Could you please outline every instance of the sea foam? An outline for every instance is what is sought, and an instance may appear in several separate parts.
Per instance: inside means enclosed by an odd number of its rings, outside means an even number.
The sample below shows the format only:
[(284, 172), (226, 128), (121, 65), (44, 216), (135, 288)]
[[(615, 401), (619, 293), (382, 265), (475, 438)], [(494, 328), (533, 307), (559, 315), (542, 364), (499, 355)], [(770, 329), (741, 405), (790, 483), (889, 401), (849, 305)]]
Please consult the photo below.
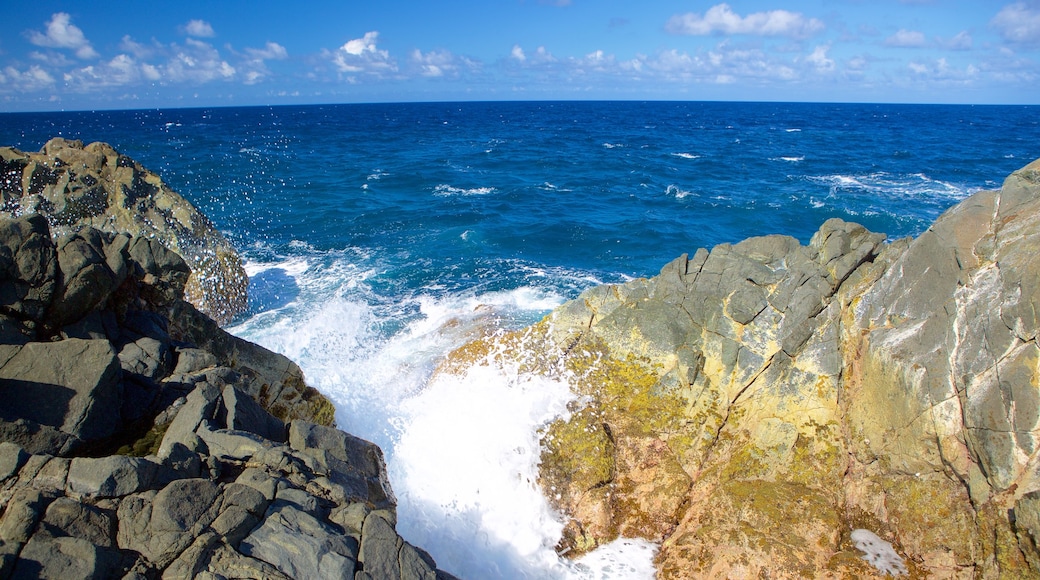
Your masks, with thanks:
[(411, 542), (429, 551), (441, 567), (464, 578), (652, 578), (655, 545), (641, 540), (618, 540), (572, 562), (555, 553), (564, 519), (550, 507), (536, 482), (540, 449), (538, 431), (554, 419), (567, 416), (567, 404), (575, 397), (565, 381), (524, 373), (500, 362), (477, 361), (460, 373), (433, 372), (449, 351), (475, 338), (498, 332), (503, 326), (531, 320), (563, 302), (554, 292), (531, 286), (493, 292), (434, 296), (421, 294), (393, 307), (406, 322), (398, 331), (386, 333), (379, 322), (388, 317), (364, 290), (375, 270), (314, 256), (260, 264), (247, 262), (247, 270), (255, 274), (276, 271), (293, 279), (300, 296), (279, 309), (257, 312), (230, 331), (287, 355), (301, 365), (309, 382), (329, 397), (337, 407), (337, 424), (345, 430), (381, 445), (398, 503), (398, 531)]

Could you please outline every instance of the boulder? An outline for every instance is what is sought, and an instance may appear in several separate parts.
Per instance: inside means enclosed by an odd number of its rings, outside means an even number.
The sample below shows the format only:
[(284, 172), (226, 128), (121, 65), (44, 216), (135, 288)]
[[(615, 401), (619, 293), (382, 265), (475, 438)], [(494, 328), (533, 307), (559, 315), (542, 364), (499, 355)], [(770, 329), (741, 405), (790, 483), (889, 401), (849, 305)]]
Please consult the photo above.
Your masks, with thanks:
[(241, 542), (240, 551), (245, 555), (267, 562), (290, 578), (353, 578), (358, 554), (357, 543), (333, 527), (298, 509), (293, 504), (283, 501), (275, 501), (268, 510), (261, 525)]
[(247, 278), (237, 254), (223, 235), (189, 202), (168, 187), (159, 176), (104, 143), (83, 144), (79, 141), (56, 138), (47, 142), (39, 153), (25, 153), (9, 147), (0, 148), (5, 178), (0, 180), (0, 197), (4, 202), (1, 211), (14, 215), (37, 213), (45, 217), (51, 225), (65, 230), (87, 225), (110, 233), (121, 233), (159, 243), (184, 257), (192, 272), (186, 281), (187, 298), (202, 311), (223, 324), (245, 310)]
[[(105, 340), (68, 339), (55, 342), (34, 342), (24, 345), (0, 367), (0, 421), (11, 422), (21, 420), (52, 428), (80, 442), (100, 441), (115, 435), (122, 427), (121, 412), (122, 386), (119, 363), (110, 343)], [(58, 454), (68, 452), (73, 445), (63, 442), (57, 448), (51, 438), (32, 437), (15, 441), (31, 451)]]

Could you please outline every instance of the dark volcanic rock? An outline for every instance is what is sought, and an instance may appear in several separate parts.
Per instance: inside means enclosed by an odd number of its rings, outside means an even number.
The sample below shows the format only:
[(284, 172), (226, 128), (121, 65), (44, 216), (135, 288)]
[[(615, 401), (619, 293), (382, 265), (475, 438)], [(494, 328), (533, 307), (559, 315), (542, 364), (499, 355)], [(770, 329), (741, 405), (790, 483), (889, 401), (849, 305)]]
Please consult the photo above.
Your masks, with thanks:
[[(385, 525), (366, 542), (364, 519), (373, 514), (394, 522), (395, 502), (379, 447), (332, 428), (332, 404), (304, 382), (301, 369), (284, 357), (226, 333), (211, 319), (182, 299), (190, 270), (176, 253), (154, 240), (82, 227), (52, 240), (46, 219), (35, 216), (0, 220), (0, 578), (265, 578), (351, 577), (363, 567), (361, 552), (372, 562), (409, 562), (405, 578), (436, 577), (436, 566)], [(20, 166), (29, 191), (53, 205), (51, 217), (78, 215), (103, 198), (91, 192), (56, 202), (70, 175), (38, 164)], [(151, 191), (146, 179), (125, 194), (140, 202)], [(92, 164), (94, 151), (76, 149)], [(11, 153), (0, 151), (9, 169)]]

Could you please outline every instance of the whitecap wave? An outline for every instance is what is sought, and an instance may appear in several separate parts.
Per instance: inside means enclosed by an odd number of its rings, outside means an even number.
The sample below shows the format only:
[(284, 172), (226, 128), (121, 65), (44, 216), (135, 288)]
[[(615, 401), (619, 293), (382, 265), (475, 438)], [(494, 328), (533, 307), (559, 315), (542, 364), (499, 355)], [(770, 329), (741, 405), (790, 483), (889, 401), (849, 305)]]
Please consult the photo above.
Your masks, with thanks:
[(701, 158), (701, 155), (694, 154), (683, 152), (674, 152), (670, 155), (677, 157), (690, 160), (697, 159)]
[(918, 198), (930, 201), (939, 198), (948, 201), (958, 201), (970, 195), (972, 191), (953, 183), (934, 179), (922, 173), (896, 175), (884, 172), (853, 175), (838, 174), (822, 176), (811, 176), (806, 179), (812, 182), (828, 186), (832, 196), (847, 192), (860, 193), (901, 198)]
[(673, 196), (677, 199), (682, 199), (688, 196), (693, 195), (693, 192), (681, 189), (678, 185), (671, 184), (666, 187), (666, 195)]
[[(246, 263), (249, 270), (258, 274), (277, 272), (291, 280), (299, 295), (291, 305), (256, 313), (229, 331), (282, 353), (299, 363), (309, 383), (328, 396), (336, 406), (338, 426), (382, 446), (398, 502), (398, 530), (406, 538), (430, 552), (442, 568), (465, 578), (652, 578), (654, 544), (632, 540), (616, 541), (573, 562), (558, 557), (554, 549), (563, 526), (562, 517), (551, 509), (536, 482), (540, 452), (537, 430), (565, 414), (573, 394), (564, 381), (524, 373), (513, 367), (478, 360), (459, 374), (434, 374), (434, 369), (451, 350), (476, 338), (530, 323), (563, 302), (564, 297), (547, 287), (532, 285), (492, 292), (424, 293), (380, 304), (368, 286), (380, 270), (349, 252), (316, 252), (312, 249), (306, 255)], [(525, 279), (555, 281), (558, 274), (530, 266)], [(386, 320), (403, 321), (395, 330), (387, 330)]]
[(473, 195), (486, 195), (498, 191), (493, 187), (460, 188), (445, 184), (439, 184), (434, 189), (434, 194), (443, 196), (460, 195), (466, 196)]

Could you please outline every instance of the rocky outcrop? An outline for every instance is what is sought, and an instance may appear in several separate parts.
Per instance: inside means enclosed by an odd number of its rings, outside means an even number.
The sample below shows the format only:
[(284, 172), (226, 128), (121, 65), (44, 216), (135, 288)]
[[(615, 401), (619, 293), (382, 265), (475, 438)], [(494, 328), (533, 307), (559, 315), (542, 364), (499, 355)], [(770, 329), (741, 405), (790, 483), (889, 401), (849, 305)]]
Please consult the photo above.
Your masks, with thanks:
[(1036, 341), (1040, 319), (1040, 161), (1010, 175), (1000, 192), (980, 192), (948, 211), (920, 237), (885, 243), (885, 236), (837, 219), (825, 222), (806, 247), (784, 235), (760, 237), (679, 257), (653, 278), (593, 288), (531, 328), (489, 337), (455, 351), (437, 372), (457, 372), (474, 363), (509, 357), (523, 369), (567, 379), (578, 396), (567, 417), (545, 428), (540, 478), (547, 497), (570, 519), (558, 551), (575, 555), (621, 535), (661, 542), (657, 563), (661, 578), (782, 577), (866, 577), (906, 569), (911, 577), (1014, 578), (1040, 575), (1040, 356)]
[(0, 425), (0, 436), (32, 452), (64, 456), (109, 451), (151, 429), (154, 418), (201, 384), (236, 388), (283, 422), (298, 418), (328, 424), (332, 422), (333, 406), (315, 390), (306, 386), (300, 368), (282, 356), (228, 334), (182, 299), (189, 269), (179, 256), (149, 238), (107, 233), (87, 227), (53, 241), (46, 219), (37, 214), (21, 218), (0, 218)]
[(324, 397), (305, 385), (300, 369), (282, 356), (228, 334), (182, 299), (189, 269), (179, 256), (151, 239), (82, 228), (53, 240), (46, 218), (36, 215), (0, 219), (0, 578), (381, 578), (420, 579), (448, 578), (426, 553), (395, 533), (395, 502), (379, 447), (331, 427), (334, 409)]
[(55, 232), (61, 234), (89, 226), (104, 232), (149, 238), (182, 256), (190, 269), (185, 286), (186, 298), (202, 312), (222, 324), (245, 311), (247, 278), (237, 253), (214, 225), (189, 202), (168, 187), (158, 176), (105, 143), (92, 143), (86, 146), (81, 142), (56, 138), (47, 142), (39, 153), (26, 153), (10, 147), (0, 147), (0, 213), (16, 216), (38, 213), (46, 217)]

